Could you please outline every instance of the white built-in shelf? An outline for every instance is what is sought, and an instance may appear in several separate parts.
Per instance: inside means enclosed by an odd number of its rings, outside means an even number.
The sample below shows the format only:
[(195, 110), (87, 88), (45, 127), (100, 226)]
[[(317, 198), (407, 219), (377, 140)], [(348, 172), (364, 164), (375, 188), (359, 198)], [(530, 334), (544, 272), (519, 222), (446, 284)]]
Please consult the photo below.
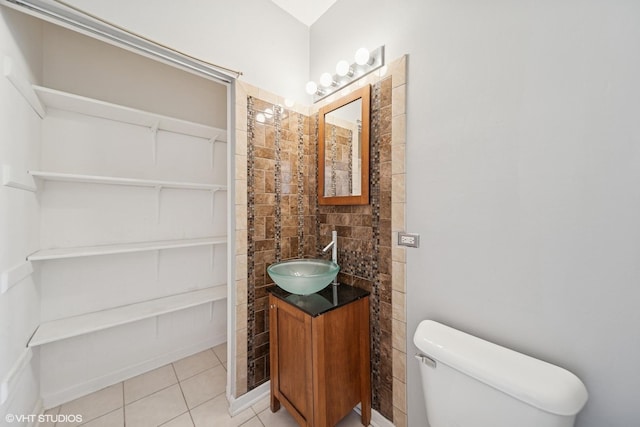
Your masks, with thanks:
[(34, 85), (33, 89), (41, 102), (46, 107), (69, 111), (90, 116), (147, 127), (153, 130), (160, 130), (189, 135), (216, 141), (227, 142), (226, 130), (184, 120), (174, 118), (90, 98), (57, 90)]
[(157, 241), (130, 243), (82, 247), (50, 249), (40, 250), (26, 257), (28, 261), (40, 261), (69, 258), (118, 254), (157, 250), (203, 246), (211, 245), (226, 244), (227, 240), (226, 236), (220, 236), (218, 237)]
[(45, 180), (69, 182), (103, 184), (146, 187), (184, 189), (217, 191), (218, 190), (226, 190), (228, 186), (220, 185), (186, 182), (163, 181), (104, 176), (87, 175), (63, 173), (40, 171), (28, 171), (31, 176)]
[(57, 320), (42, 323), (31, 338), (28, 347), (33, 347), (114, 327), (141, 320), (146, 319), (216, 301), (225, 299), (227, 295), (227, 285), (219, 285), (212, 287), (151, 300)]

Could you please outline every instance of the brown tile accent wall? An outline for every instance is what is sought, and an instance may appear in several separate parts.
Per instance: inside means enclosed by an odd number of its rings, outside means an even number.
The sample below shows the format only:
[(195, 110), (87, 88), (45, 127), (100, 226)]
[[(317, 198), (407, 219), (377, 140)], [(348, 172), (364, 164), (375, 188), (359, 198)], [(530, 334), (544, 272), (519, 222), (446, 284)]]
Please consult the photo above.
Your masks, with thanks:
[(372, 85), (370, 147), (370, 204), (358, 206), (318, 206), (319, 240), (317, 248), (319, 254), (322, 246), (330, 241), (332, 229), (338, 231), (338, 258), (341, 269), (338, 281), (366, 289), (371, 292), (371, 307), (372, 407), (391, 420), (393, 416), (393, 398), (392, 355), (391, 334), (392, 328), (391, 287), (391, 77)]
[(247, 251), (248, 296), (247, 304), (247, 389), (251, 390), (269, 379), (269, 357), (267, 296), (266, 289), (273, 284), (266, 270), (271, 263), (311, 254), (315, 247), (315, 209), (311, 208), (315, 200), (310, 195), (315, 186), (315, 179), (308, 178), (315, 169), (315, 158), (308, 146), (308, 117), (254, 97), (248, 96), (247, 101), (247, 190), (248, 218)]
[[(392, 233), (391, 226), (392, 150), (391, 77), (372, 85), (370, 180), (370, 204), (359, 206), (320, 206), (317, 202), (317, 113), (310, 117), (291, 111), (254, 97), (247, 97), (247, 357), (247, 389), (251, 390), (269, 379), (268, 314), (265, 289), (273, 283), (266, 272), (267, 265), (280, 260), (306, 256), (323, 256), (320, 249), (331, 240), (331, 230), (338, 231), (338, 257), (341, 268), (339, 281), (369, 290), (371, 294), (371, 312), (373, 408), (389, 419), (393, 418), (393, 410), (392, 289)], [(261, 112), (266, 119), (262, 122), (256, 119)]]

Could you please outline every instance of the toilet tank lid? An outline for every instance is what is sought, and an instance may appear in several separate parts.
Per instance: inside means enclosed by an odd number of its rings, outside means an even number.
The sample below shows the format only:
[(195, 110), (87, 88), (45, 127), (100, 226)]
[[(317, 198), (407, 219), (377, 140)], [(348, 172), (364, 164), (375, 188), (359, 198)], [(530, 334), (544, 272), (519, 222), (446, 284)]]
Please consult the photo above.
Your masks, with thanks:
[(424, 354), (435, 360), (541, 410), (558, 415), (571, 416), (576, 414), (582, 409), (588, 398), (587, 390), (581, 380), (571, 372), (559, 367), (473, 336), (431, 320), (424, 320), (419, 325), (414, 336), (414, 343)]

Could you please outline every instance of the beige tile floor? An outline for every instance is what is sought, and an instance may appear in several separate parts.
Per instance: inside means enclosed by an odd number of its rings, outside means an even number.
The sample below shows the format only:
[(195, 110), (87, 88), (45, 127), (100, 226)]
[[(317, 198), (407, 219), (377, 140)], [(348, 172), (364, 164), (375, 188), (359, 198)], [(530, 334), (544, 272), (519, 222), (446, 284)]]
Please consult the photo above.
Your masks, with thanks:
[[(297, 427), (296, 423), (284, 408), (273, 414), (269, 408), (269, 398), (266, 398), (233, 417), (228, 414), (225, 391), (226, 381), (226, 344), (212, 348), (85, 396), (46, 411), (46, 414), (82, 415), (82, 424), (61, 423), (53, 424), (41, 423), (39, 427), (68, 427), (75, 425), (90, 427), (232, 427)], [(354, 427), (361, 426), (359, 416), (353, 412), (339, 423), (338, 427)]]

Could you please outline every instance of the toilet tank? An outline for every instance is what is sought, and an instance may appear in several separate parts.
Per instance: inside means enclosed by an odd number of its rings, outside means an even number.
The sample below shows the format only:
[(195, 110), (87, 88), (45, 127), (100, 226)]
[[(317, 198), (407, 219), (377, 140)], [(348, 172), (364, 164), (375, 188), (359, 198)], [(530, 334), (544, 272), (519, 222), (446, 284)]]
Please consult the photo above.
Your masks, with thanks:
[(562, 368), (486, 341), (431, 320), (424, 320), (419, 325), (414, 336), (414, 343), (422, 353), (416, 356), (421, 362), (420, 367), (428, 419), (430, 427), (570, 427), (574, 425), (575, 417), (587, 401), (588, 395), (584, 384), (572, 373)]

